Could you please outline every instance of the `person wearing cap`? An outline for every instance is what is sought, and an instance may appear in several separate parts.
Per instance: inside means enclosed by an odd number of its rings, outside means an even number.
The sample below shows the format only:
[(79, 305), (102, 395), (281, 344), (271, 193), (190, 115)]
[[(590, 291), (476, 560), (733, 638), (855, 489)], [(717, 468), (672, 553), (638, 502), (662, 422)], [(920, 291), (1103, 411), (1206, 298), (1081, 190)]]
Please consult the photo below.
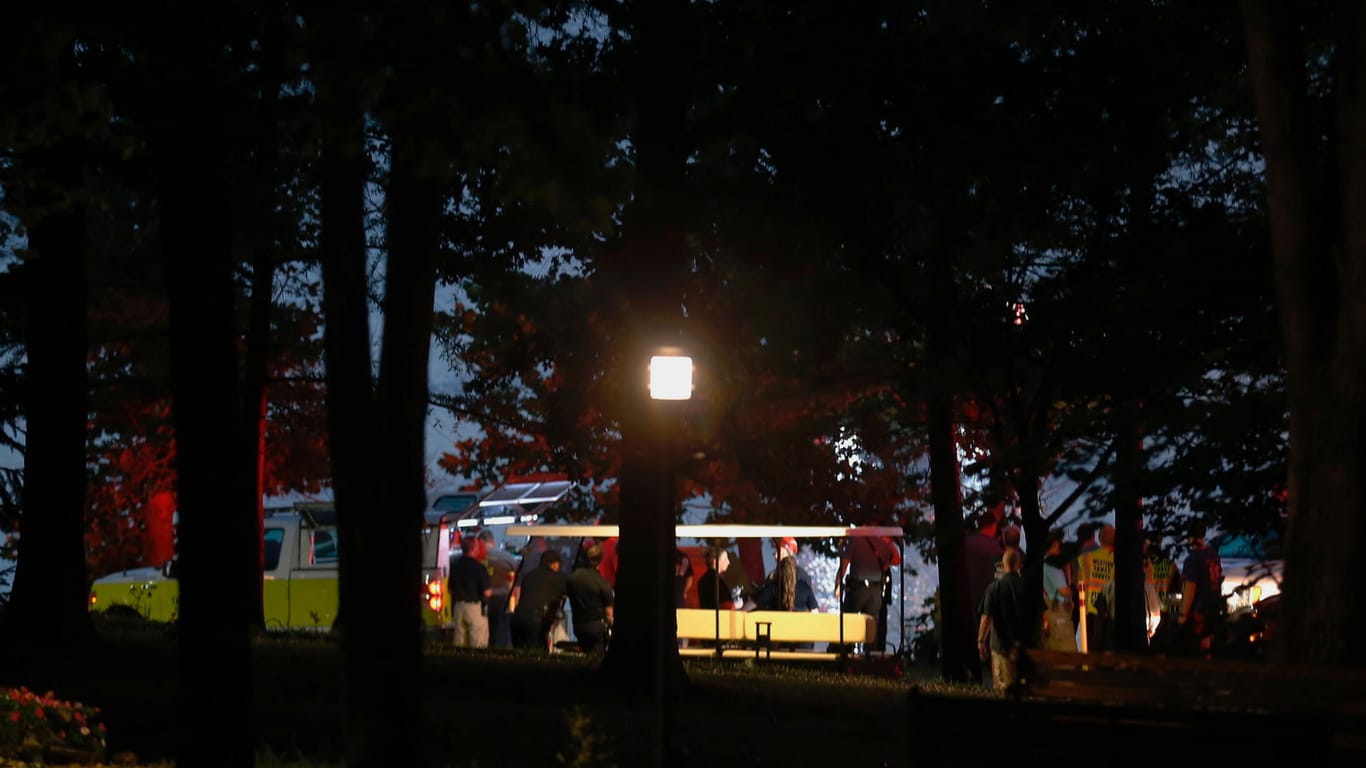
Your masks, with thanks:
[(754, 600), (757, 607), (762, 610), (819, 611), (819, 605), (809, 580), (797, 564), (796, 557), (798, 546), (794, 537), (785, 537), (774, 541), (775, 567), (756, 592)]
[[(798, 546), (793, 536), (774, 540), (775, 567), (755, 593), (754, 600), (757, 608), (765, 610), (818, 612), (820, 608), (809, 579), (797, 563)], [(809, 650), (815, 647), (813, 643), (788, 643), (780, 647), (797, 650)]]

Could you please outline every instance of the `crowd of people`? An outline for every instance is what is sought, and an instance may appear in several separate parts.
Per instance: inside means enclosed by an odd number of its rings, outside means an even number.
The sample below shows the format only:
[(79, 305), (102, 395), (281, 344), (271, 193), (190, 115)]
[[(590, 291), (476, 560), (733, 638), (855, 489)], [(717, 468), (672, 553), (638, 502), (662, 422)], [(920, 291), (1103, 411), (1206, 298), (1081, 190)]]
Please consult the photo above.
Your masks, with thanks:
[[(975, 607), (978, 648), (984, 684), (1005, 687), (1015, 676), (1010, 650), (1017, 646), (1095, 653), (1115, 649), (1115, 528), (1103, 522), (1083, 522), (1070, 542), (1062, 530), (1052, 530), (1041, 544), (1045, 554), (1028, 568), (1019, 527), (1005, 518), (1001, 504), (979, 515), (975, 530), (965, 540), (969, 598)], [(495, 547), (491, 530), (461, 539), (461, 554), (452, 559), (448, 589), (457, 646), (499, 646), (553, 650), (556, 637), (569, 638), (584, 652), (600, 652), (609, 644), (614, 616), (615, 538), (581, 543), (568, 569), (562, 551), (545, 545), (527, 550), (521, 568), (512, 556)], [(1151, 540), (1143, 542), (1144, 616), (1148, 642), (1208, 652), (1223, 610), (1221, 565), (1216, 551), (1206, 545), (1204, 527), (1196, 524), (1189, 532), (1186, 556), (1180, 568)], [(674, 607), (731, 610), (822, 611), (813, 581), (798, 561), (799, 544), (792, 536), (771, 540), (773, 566), (761, 580), (751, 581), (723, 542), (711, 542), (702, 554), (706, 569), (697, 577), (691, 556), (681, 550), (674, 552)], [(900, 565), (900, 551), (889, 538), (854, 535), (843, 540), (833, 592), (843, 611), (877, 616), (876, 650), (885, 650), (892, 567)]]
[[(615, 539), (582, 542), (574, 556), (572, 568), (566, 568), (564, 552), (537, 539), (523, 554), (522, 564), (496, 546), (491, 529), (460, 538), (460, 554), (451, 557), (448, 585), (455, 645), (471, 647), (500, 646), (554, 651), (557, 637), (568, 639), (571, 626), (573, 642), (582, 652), (599, 652), (609, 644), (614, 615)], [(803, 611), (822, 611), (812, 578), (798, 562), (799, 544), (792, 536), (771, 540), (774, 567), (760, 580), (752, 582), (721, 540), (712, 542), (704, 550), (706, 570), (696, 577), (691, 556), (681, 550), (674, 552), (674, 600), (676, 608)], [(871, 536), (845, 538), (833, 592), (845, 612), (859, 612), (878, 617), (878, 647), (886, 645), (887, 606), (890, 602), (891, 568), (900, 564), (900, 552), (890, 539)]]
[[(983, 683), (1003, 690), (1016, 678), (1014, 647), (1093, 653), (1115, 650), (1115, 528), (1103, 522), (1088, 522), (1078, 526), (1076, 539), (1068, 542), (1062, 529), (1051, 530), (1043, 543), (1044, 556), (1026, 569), (1019, 528), (1005, 520), (1000, 505), (979, 516), (975, 532), (965, 542), (969, 596), (976, 609), (978, 654), (983, 663)], [(1145, 539), (1142, 546), (1143, 608), (1147, 643), (1164, 651), (1209, 653), (1224, 607), (1221, 564), (1217, 552), (1206, 545), (1204, 524), (1196, 522), (1188, 530), (1186, 556), (1180, 568), (1162, 552), (1157, 539)]]
[(486, 528), (477, 535), (461, 537), (460, 554), (451, 558), (448, 582), (455, 645), (465, 647), (506, 647), (551, 650), (556, 635), (569, 636), (564, 626), (567, 605), (575, 641), (583, 652), (601, 651), (609, 640), (614, 614), (614, 588), (608, 577), (614, 575), (614, 564), (605, 558), (606, 546), (595, 542), (579, 547), (571, 572), (564, 574), (564, 557), (558, 548), (543, 545), (528, 551), (522, 565), (508, 553), (496, 548), (492, 532)]

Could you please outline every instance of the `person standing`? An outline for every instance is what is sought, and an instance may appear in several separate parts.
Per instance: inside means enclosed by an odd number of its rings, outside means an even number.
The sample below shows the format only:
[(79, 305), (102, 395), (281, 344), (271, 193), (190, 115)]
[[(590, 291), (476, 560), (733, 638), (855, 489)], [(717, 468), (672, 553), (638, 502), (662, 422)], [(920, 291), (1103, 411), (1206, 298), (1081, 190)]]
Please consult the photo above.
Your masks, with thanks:
[(482, 554), (481, 559), (490, 573), (491, 589), (487, 612), (490, 639), (489, 644), (495, 647), (507, 647), (512, 645), (510, 632), (509, 601), (517, 570), (517, 563), (511, 555), (499, 547), (493, 529), (485, 527), (478, 533)]
[(967, 579), (968, 597), (973, 610), (977, 610), (987, 587), (996, 578), (996, 566), (1005, 550), (999, 535), (999, 522), (1004, 509), (1004, 504), (1000, 503), (985, 511), (978, 519), (976, 532), (964, 539), (964, 558), (968, 569)]
[(729, 554), (725, 548), (719, 545), (714, 545), (709, 548), (707, 555), (709, 569), (698, 579), (698, 595), (699, 607), (703, 609), (716, 610), (718, 606), (722, 609), (731, 609), (735, 607), (730, 585), (726, 582), (724, 574), (730, 567)]
[[(964, 537), (964, 559), (967, 571), (966, 583), (969, 605), (975, 616), (980, 613), (982, 599), (989, 584), (993, 583), (997, 576), (996, 569), (1004, 551), (1004, 546), (1000, 537), (1000, 525), (1004, 515), (1004, 500), (993, 503), (978, 516), (975, 532)], [(984, 667), (976, 670), (977, 681), (986, 685), (989, 681), (990, 669)]]
[[(674, 555), (674, 604), (675, 610), (688, 608), (688, 594), (694, 583), (694, 573), (689, 555), (681, 550), (676, 549)], [(687, 647), (689, 641), (685, 638), (678, 638), (678, 647)]]
[(605, 648), (609, 638), (613, 615), (614, 593), (611, 585), (598, 569), (603, 557), (602, 547), (595, 543), (585, 550), (584, 563), (574, 569), (567, 581), (566, 589), (570, 604), (574, 634), (582, 651), (589, 653)]
[(893, 600), (893, 580), (891, 572), (891, 567), (900, 567), (902, 563), (901, 549), (891, 537), (882, 537), (889, 547), (891, 558), (883, 567), (882, 588), (882, 599), (877, 621), (877, 649), (884, 652), (887, 648), (887, 642), (889, 619), (889, 610)]
[(553, 620), (558, 613), (568, 590), (565, 576), (561, 572), (561, 556), (557, 549), (547, 549), (541, 554), (538, 567), (525, 575), (521, 583), (513, 591), (516, 606), (511, 616), (510, 631), (513, 646), (519, 648), (537, 648), (549, 651), (549, 634)]
[(1104, 523), (1093, 521), (1083, 523), (1077, 527), (1078, 546), (1077, 553), (1079, 555), (1096, 549), (1101, 546), (1097, 539), (1097, 534), (1105, 525)]
[(490, 575), (486, 567), (478, 558), (479, 540), (474, 535), (461, 538), (461, 556), (453, 559), (449, 567), (448, 590), (452, 603), (452, 609), (455, 632), (454, 644), (458, 646), (482, 648), (487, 647), (489, 639), (489, 628), (487, 616), (487, 603), (492, 592)]
[(884, 574), (893, 557), (892, 546), (879, 536), (850, 536), (845, 539), (834, 587), (835, 598), (842, 599), (843, 610), (847, 613), (863, 613), (875, 617), (879, 615), (882, 601)]
[(676, 549), (674, 556), (674, 603), (676, 609), (687, 608), (687, 596), (693, 585), (694, 579), (694, 573), (690, 557), (681, 550)]
[(1052, 529), (1045, 542), (1045, 556), (1037, 566), (1039, 570), (1039, 589), (1043, 603), (1042, 607), (1041, 644), (1045, 649), (1075, 652), (1077, 649), (1073, 616), (1073, 602), (1074, 592), (1071, 576), (1071, 564), (1063, 554), (1064, 532), (1060, 529)]
[(1033, 626), (1033, 610), (1038, 598), (1027, 589), (1021, 576), (1022, 560), (1019, 549), (1012, 549), (1003, 554), (1004, 574), (989, 585), (983, 597), (977, 636), (979, 656), (985, 662), (990, 656), (992, 680), (995, 688), (1003, 691), (1018, 680), (1018, 649), (1028, 644), (1028, 638)]
[(1084, 611), (1082, 633), (1082, 652), (1093, 653), (1110, 650), (1110, 607), (1103, 597), (1107, 587), (1113, 579), (1114, 567), (1114, 544), (1115, 530), (1112, 525), (1101, 525), (1098, 535), (1100, 546), (1090, 550), (1084, 550), (1078, 557), (1075, 564), (1075, 571), (1080, 600)]
[(1211, 650), (1215, 634), (1226, 607), (1222, 593), (1223, 574), (1221, 561), (1217, 551), (1209, 548), (1205, 540), (1206, 525), (1198, 521), (1191, 526), (1188, 536), (1189, 552), (1181, 567), (1182, 595), (1178, 616), (1178, 623), (1184, 634), (1202, 654)]
[(1179, 592), (1181, 585), (1180, 572), (1174, 561), (1161, 550), (1159, 541), (1155, 538), (1145, 539), (1145, 552), (1147, 561), (1151, 564), (1151, 576), (1150, 580), (1161, 604), (1163, 618), (1174, 621), (1178, 611), (1176, 596)]
[[(1008, 525), (1000, 530), (1000, 537), (1003, 555), (1005, 550), (1014, 549), (1020, 552), (1022, 561), (1024, 561), (1024, 552), (1021, 546), (1022, 532), (1018, 526)], [(1006, 572), (1003, 562), (999, 559), (994, 564), (994, 578), (998, 578)]]

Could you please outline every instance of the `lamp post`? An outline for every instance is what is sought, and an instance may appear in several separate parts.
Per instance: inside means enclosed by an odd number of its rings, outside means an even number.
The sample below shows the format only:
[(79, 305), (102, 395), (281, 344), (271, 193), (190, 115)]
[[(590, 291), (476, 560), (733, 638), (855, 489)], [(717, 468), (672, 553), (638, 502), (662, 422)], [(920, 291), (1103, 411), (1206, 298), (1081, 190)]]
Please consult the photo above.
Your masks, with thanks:
[(625, 691), (648, 695), (654, 700), (656, 728), (654, 746), (656, 765), (666, 763), (672, 691), (687, 680), (677, 648), (673, 597), (676, 499), (675, 484), (676, 447), (682, 404), (692, 395), (692, 361), (679, 350), (644, 347), (637, 359), (642, 364), (649, 358), (648, 375), (635, 380), (623, 404), (619, 558), (616, 585), (616, 619), (602, 667), (605, 677)]
[(651, 358), (649, 368), (649, 389), (651, 400), (687, 400), (691, 398), (693, 383), (692, 379), (693, 369), (692, 358), (683, 354), (677, 348), (665, 348)]
[(657, 711), (657, 765), (669, 765), (669, 732), (671, 727), (672, 681), (677, 666), (681, 671), (681, 662), (678, 658), (672, 597), (674, 593), (674, 553), (676, 546), (673, 521), (676, 503), (674, 469), (677, 453), (675, 449), (678, 428), (676, 402), (690, 400), (692, 393), (692, 359), (675, 348), (664, 348), (651, 358), (649, 366), (649, 390), (651, 402), (651, 446), (658, 459), (652, 463), (656, 468), (660, 506), (657, 512), (660, 529), (658, 533), (655, 572), (659, 582), (654, 592), (662, 602), (660, 614), (655, 624), (655, 696)]

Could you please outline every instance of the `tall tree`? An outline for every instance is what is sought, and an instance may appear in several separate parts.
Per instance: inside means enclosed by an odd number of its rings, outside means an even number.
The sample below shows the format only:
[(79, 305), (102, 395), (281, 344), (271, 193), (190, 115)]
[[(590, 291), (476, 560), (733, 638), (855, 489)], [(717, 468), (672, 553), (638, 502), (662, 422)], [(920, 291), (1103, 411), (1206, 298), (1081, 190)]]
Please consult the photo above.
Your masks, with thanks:
[(10, 209), (26, 227), (28, 247), (15, 271), (23, 334), (27, 359), (20, 401), (26, 422), (25, 465), (17, 572), (5, 637), (32, 650), (73, 650), (95, 639), (87, 610), (83, 541), (85, 454), (87, 435), (87, 267), (90, 261), (92, 214), (100, 209), (96, 178), (108, 144), (109, 102), (100, 86), (100, 25), (80, 24), (57, 9), (40, 8), (23, 11), (8, 29), (17, 33), (0, 41), (8, 56), (0, 91), (11, 108), (0, 122), (0, 166)]
[[(687, 264), (681, 208), (685, 159), (684, 122), (688, 94), (685, 62), (690, 58), (689, 31), (693, 23), (686, 1), (648, 1), (628, 5), (630, 24), (637, 38), (638, 65), (629, 81), (637, 109), (637, 129), (632, 139), (636, 155), (635, 199), (628, 210), (620, 249), (598, 266), (604, 280), (615, 289), (617, 327), (622, 334), (616, 373), (626, 379), (618, 412), (622, 431), (621, 537), (617, 586), (617, 620), (602, 671), (615, 684), (649, 692), (664, 713), (670, 697), (687, 678), (678, 655), (671, 594), (676, 492), (668, 449), (669, 429), (677, 429), (661, 405), (647, 401), (645, 365), (660, 346), (683, 346), (681, 332), (683, 298), (677, 292)], [(667, 728), (667, 717), (661, 713), (659, 727)], [(660, 734), (661, 749), (667, 736)]]
[[(421, 738), (411, 730), (421, 721), (414, 656), (421, 652), (412, 634), (417, 617), (404, 610), (417, 579), (399, 584), (409, 569), (403, 557), (417, 533), (405, 526), (403, 514), (387, 515), (386, 486), (374, 470), (386, 450), (373, 378), (369, 324), (370, 315), (365, 197), (370, 165), (367, 150), (366, 118), (373, 99), (364, 86), (372, 41), (362, 32), (367, 6), (356, 2), (339, 14), (334, 7), (310, 9), (309, 21), (314, 24), (319, 142), (320, 247), (323, 274), (328, 425), (341, 551), (339, 619), (345, 676), (346, 759), (349, 766), (379, 766), (394, 760), (421, 765)], [(394, 550), (391, 529), (407, 535)], [(382, 567), (388, 576), (376, 579)]]
[(201, 765), (252, 765), (255, 747), (248, 607), (259, 573), (255, 535), (252, 467), (230, 461), (226, 473), (220, 460), (225, 447), (241, 446), (245, 429), (238, 376), (233, 275), (229, 150), (233, 138), (228, 130), (236, 103), (231, 70), (223, 52), (229, 20), (176, 5), (159, 14), (149, 57), (157, 102), (151, 126), (169, 312), (170, 376), (176, 444), (177, 494), (180, 510), (180, 697), (182, 711), (198, 713), (180, 720), (176, 751), (178, 763)]
[(1288, 522), (1281, 651), (1287, 658), (1361, 665), (1357, 640), (1366, 629), (1366, 605), (1360, 595), (1341, 586), (1352, 583), (1366, 550), (1366, 433), (1361, 426), (1366, 418), (1366, 303), (1360, 300), (1366, 288), (1366, 14), (1359, 3), (1292, 5), (1261, 0), (1244, 0), (1240, 5), (1264, 159), (1277, 302), (1285, 351), (1290, 422)]

